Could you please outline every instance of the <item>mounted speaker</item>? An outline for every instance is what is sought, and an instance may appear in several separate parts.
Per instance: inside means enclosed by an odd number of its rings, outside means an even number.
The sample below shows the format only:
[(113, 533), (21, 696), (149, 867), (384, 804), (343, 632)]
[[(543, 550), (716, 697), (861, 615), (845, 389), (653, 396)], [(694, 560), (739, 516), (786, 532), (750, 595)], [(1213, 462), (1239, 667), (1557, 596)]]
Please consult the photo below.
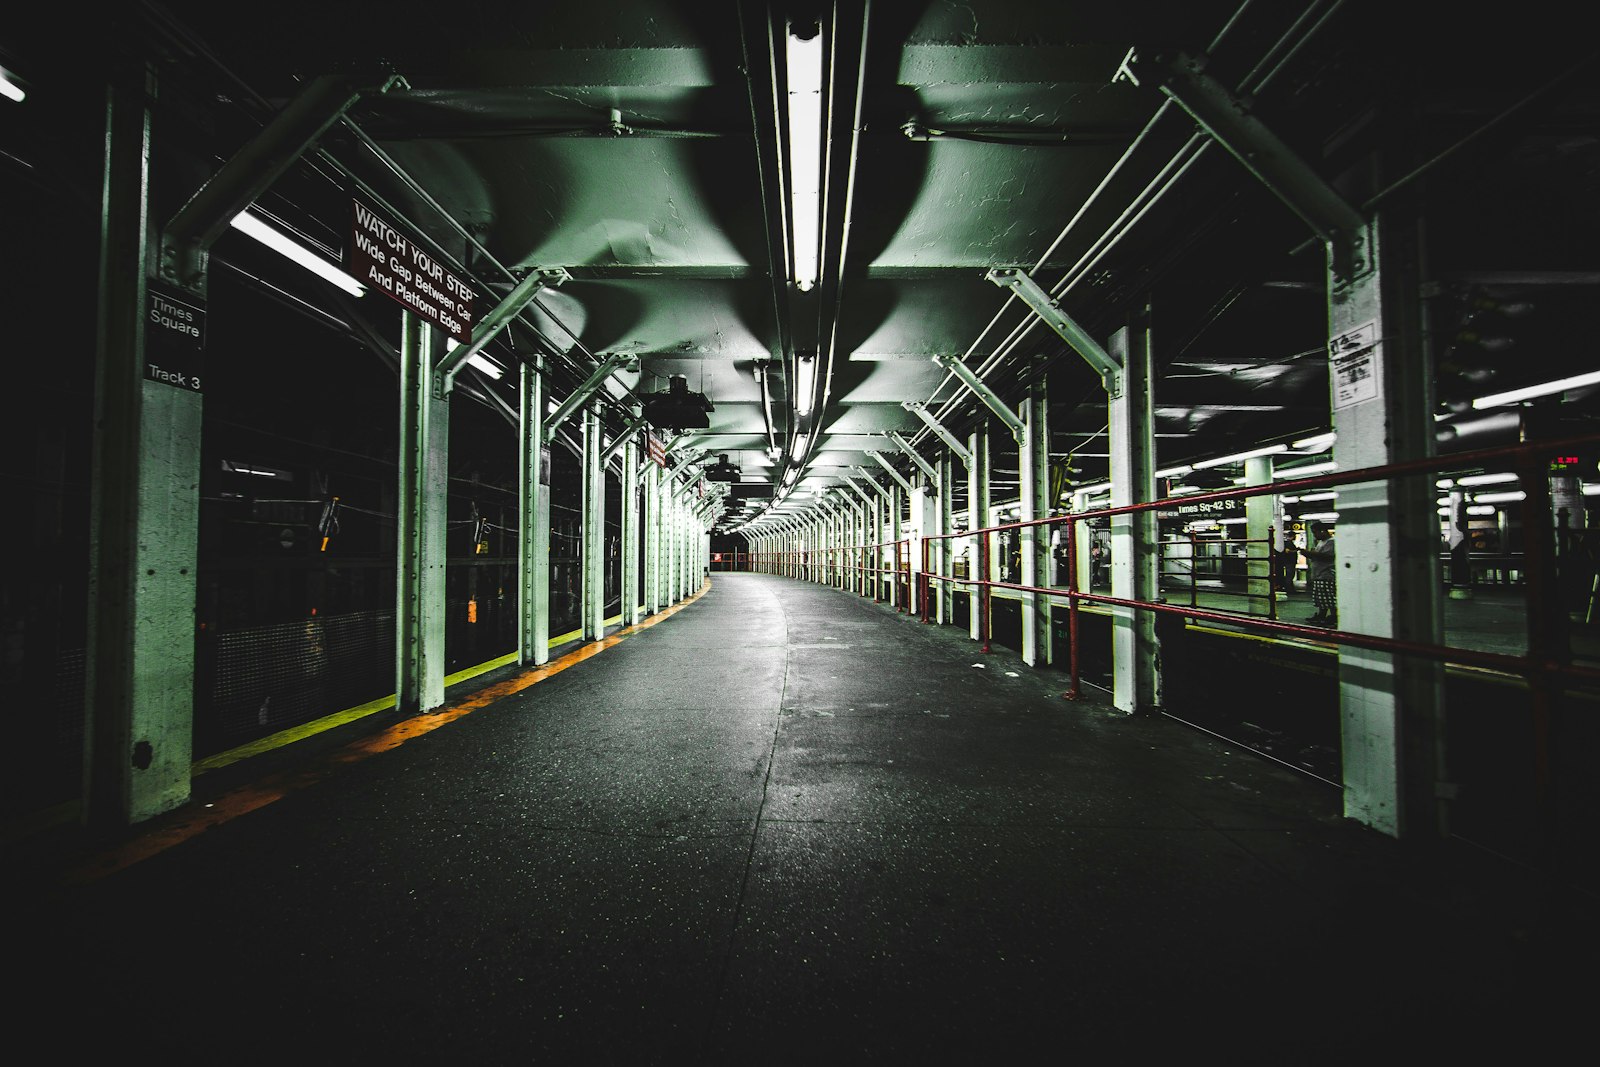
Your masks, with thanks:
[(707, 413), (715, 408), (703, 393), (689, 391), (686, 377), (675, 375), (669, 378), (668, 390), (646, 395), (643, 404), (643, 417), (652, 426), (677, 430), (708, 428), (710, 424)]

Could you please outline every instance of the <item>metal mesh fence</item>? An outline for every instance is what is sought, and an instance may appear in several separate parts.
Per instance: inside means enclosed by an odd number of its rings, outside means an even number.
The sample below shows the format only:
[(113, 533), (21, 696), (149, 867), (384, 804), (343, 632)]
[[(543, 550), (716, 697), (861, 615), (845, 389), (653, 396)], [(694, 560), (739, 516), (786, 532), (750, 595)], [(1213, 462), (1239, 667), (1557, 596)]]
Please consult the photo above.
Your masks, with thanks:
[(203, 756), (323, 715), (392, 694), (395, 680), (395, 618), (392, 610), (359, 612), (219, 633), (201, 642), (202, 678), (197, 709), (196, 756)]

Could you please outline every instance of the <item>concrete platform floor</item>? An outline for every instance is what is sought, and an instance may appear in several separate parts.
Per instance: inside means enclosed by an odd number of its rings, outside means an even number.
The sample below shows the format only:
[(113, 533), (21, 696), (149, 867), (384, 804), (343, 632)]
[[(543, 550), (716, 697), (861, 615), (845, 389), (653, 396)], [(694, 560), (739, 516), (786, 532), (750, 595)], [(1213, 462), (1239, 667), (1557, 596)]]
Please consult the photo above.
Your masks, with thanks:
[(765, 575), (723, 574), (682, 610), (536, 682), (512, 667), (452, 690), (445, 715), (368, 722), (199, 779), (193, 803), (96, 852), (38, 856), (13, 868), (7, 1027), (13, 1045), (81, 1056), (143, 1052), (168, 1062), (461, 1063), (1004, 1063), (1179, 1054), (1278, 1064), (1510, 1051), (1541, 1058), (1588, 1031), (1597, 910), (1593, 892), (1455, 845), (1413, 848), (1341, 819), (1338, 791), (1163, 717), (1124, 718), (1102, 702), (1062, 700), (1062, 678), (849, 594)]

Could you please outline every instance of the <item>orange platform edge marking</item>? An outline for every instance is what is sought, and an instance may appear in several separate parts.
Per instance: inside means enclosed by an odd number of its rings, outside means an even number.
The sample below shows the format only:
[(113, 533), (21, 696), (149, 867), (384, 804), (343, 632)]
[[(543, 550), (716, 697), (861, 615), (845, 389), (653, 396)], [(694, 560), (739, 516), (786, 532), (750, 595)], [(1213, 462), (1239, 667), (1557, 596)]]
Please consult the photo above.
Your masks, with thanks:
[(584, 661), (675, 614), (702, 596), (711, 587), (708, 580), (698, 591), (647, 619), (579, 648), (545, 665), (534, 667), (479, 690), (462, 701), (397, 723), (368, 737), (357, 739), (307, 769), (274, 774), (221, 795), (207, 807), (173, 824), (152, 829), (127, 842), (96, 855), (70, 869), (62, 880), (79, 884), (112, 874), (194, 837), (208, 829), (247, 814), (326, 779), (340, 767), (391, 750), (484, 707), (515, 694)]

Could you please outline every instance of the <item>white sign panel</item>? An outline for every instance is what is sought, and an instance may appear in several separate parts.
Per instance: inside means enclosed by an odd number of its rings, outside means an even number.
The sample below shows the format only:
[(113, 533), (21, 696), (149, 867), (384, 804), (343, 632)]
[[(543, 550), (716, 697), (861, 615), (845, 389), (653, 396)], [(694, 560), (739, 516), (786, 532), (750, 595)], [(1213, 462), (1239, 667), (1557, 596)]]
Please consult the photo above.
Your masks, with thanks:
[(1381, 397), (1382, 380), (1380, 347), (1378, 343), (1376, 321), (1372, 320), (1331, 338), (1329, 342), (1329, 352), (1333, 409), (1340, 409)]

